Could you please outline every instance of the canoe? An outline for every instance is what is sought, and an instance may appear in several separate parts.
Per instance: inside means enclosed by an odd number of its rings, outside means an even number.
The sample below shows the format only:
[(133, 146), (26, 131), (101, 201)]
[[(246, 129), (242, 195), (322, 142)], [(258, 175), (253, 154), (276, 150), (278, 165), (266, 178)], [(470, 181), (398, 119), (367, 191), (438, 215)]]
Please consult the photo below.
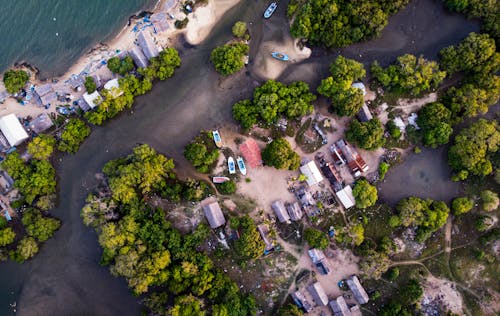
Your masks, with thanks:
[(243, 175), (246, 175), (247, 174), (247, 170), (243, 159), (242, 157), (238, 157), (237, 160), (238, 167), (240, 171)]
[(219, 148), (223, 147), (222, 146), (222, 140), (220, 134), (218, 130), (214, 130), (213, 132), (212, 130), (212, 134), (214, 139), (215, 145)]
[(269, 18), (270, 18), (272, 14), (273, 14), (277, 7), (277, 3), (276, 2), (272, 2), (268, 7), (264, 13), (264, 18), (268, 19)]
[(215, 176), (217, 177), (213, 177), (213, 183), (223, 183), (230, 180), (230, 178), (221, 176)]
[(287, 61), (289, 60), (289, 56), (283, 53), (277, 52), (272, 52), (271, 54), (273, 58), (283, 61)]
[(231, 157), (229, 157), (228, 160), (228, 165), (229, 173), (231, 174), (235, 174), (236, 172), (235, 163), (233, 158)]

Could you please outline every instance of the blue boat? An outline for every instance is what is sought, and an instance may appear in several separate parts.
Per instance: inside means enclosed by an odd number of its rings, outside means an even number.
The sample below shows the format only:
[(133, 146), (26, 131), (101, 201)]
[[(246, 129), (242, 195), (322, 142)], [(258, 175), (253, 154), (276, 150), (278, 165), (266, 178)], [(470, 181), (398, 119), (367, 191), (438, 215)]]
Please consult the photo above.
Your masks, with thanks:
[(240, 171), (243, 175), (246, 175), (247, 174), (247, 170), (243, 159), (242, 157), (237, 157), (237, 161), (238, 167)]
[(283, 61), (287, 61), (289, 60), (289, 56), (283, 53), (277, 52), (272, 52), (271, 54), (273, 58)]
[(213, 132), (212, 130), (212, 134), (214, 139), (215, 145), (219, 148), (223, 147), (222, 146), (222, 142), (220, 134), (218, 130), (214, 130)]
[(268, 19), (269, 18), (270, 18), (272, 14), (273, 14), (277, 7), (277, 3), (276, 2), (272, 2), (268, 7), (264, 13), (264, 18)]
[(234, 174), (236, 173), (236, 169), (234, 159), (231, 157), (229, 157), (228, 160), (228, 166), (229, 172), (230, 174)]

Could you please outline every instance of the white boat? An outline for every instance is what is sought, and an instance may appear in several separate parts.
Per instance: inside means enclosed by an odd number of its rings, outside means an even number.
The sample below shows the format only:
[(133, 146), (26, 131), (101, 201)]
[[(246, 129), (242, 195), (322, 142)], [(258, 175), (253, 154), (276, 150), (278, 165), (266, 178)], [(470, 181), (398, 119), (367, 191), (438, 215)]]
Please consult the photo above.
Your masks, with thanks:
[(231, 157), (229, 157), (228, 160), (228, 165), (229, 173), (231, 174), (235, 174), (236, 172), (235, 163), (233, 158)]
[(226, 182), (230, 180), (230, 178), (222, 176), (216, 176), (214, 177), (213, 178), (213, 183), (217, 183), (217, 184)]
[(243, 159), (242, 157), (237, 157), (237, 161), (238, 167), (240, 171), (243, 175), (246, 175), (247, 174), (247, 170)]
[(213, 132), (212, 130), (212, 134), (214, 139), (215, 145), (219, 148), (223, 147), (222, 146), (222, 140), (220, 134), (218, 130), (214, 130)]
[(273, 14), (277, 7), (277, 3), (276, 2), (272, 2), (268, 7), (264, 13), (264, 18), (268, 19), (269, 18), (270, 18), (272, 14)]

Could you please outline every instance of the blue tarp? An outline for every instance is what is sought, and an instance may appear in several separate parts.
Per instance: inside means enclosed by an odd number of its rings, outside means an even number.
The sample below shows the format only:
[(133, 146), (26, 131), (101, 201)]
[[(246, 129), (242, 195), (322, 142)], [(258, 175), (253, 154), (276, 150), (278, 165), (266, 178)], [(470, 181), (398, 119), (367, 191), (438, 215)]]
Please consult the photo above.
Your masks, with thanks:
[(4, 210), (4, 214), (7, 221), (11, 221), (12, 219), (8, 211), (6, 210)]

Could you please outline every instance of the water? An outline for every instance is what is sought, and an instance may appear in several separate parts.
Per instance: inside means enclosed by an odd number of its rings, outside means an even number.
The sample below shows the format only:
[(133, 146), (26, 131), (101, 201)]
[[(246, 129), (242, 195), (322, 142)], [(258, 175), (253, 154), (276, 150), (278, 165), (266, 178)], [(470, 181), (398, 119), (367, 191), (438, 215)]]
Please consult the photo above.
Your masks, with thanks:
[(85, 52), (99, 42), (104, 41), (117, 33), (127, 23), (128, 17), (142, 10), (152, 8), (156, 0), (127, 0), (113, 1), (91, 0), (81, 1), (69, 0), (0, 0), (1, 11), (0, 28), (0, 42), (2, 46), (0, 50), (0, 74), (16, 62), (21, 62), (25, 61), (39, 68), (41, 77), (48, 77), (61, 75)]
[[(62, 160), (58, 165), (60, 203), (52, 213), (64, 222), (57, 234), (43, 246), (39, 255), (22, 266), (11, 263), (0, 266), (0, 315), (11, 315), (10, 302), (18, 301), (18, 315), (137, 315), (140, 309), (139, 300), (129, 293), (124, 280), (112, 277), (105, 267), (98, 266), (100, 251), (95, 233), (82, 224), (79, 213), (87, 194), (96, 184), (95, 175), (107, 161), (129, 153), (132, 147), (138, 143), (148, 143), (163, 153), (174, 158), (176, 165), (186, 167), (186, 162), (182, 157), (182, 148), (199, 130), (217, 127), (234, 127), (231, 118), (231, 105), (236, 101), (250, 96), (257, 82), (250, 66), (249, 74), (240, 73), (225, 80), (215, 73), (209, 61), (210, 50), (231, 39), (231, 25), (238, 20), (253, 21), (251, 28), (254, 48), (265, 36), (264, 23), (283, 23), (285, 10), (280, 10), (268, 21), (264, 22), (261, 17), (266, 3), (243, 1), (222, 18), (204, 43), (192, 48), (187, 45), (181, 51), (182, 65), (172, 79), (156, 84), (150, 93), (137, 99), (133, 114), (128, 112), (94, 130), (76, 155), (61, 156)], [(433, 7), (440, 12), (442, 23), (450, 23), (447, 28), (455, 31), (444, 33), (441, 38), (446, 45), (455, 37), (463, 37), (478, 26), (442, 12), (438, 3), (432, 0), (416, 1), (427, 7)], [(333, 56), (329, 55), (312, 59), (299, 65), (293, 65), (283, 78), (287, 79), (298, 75), (296, 69), (303, 71), (303, 78), (313, 85), (319, 74), (308, 75), (321, 66), (326, 69)], [(374, 45), (368, 58), (382, 58), (388, 54), (395, 55), (392, 51), (379, 51), (383, 46)], [(416, 26), (421, 30), (427, 27), (428, 20), (424, 20)], [(398, 34), (400, 26), (389, 24), (389, 29)], [(252, 48), (250, 59), (258, 52)]]

